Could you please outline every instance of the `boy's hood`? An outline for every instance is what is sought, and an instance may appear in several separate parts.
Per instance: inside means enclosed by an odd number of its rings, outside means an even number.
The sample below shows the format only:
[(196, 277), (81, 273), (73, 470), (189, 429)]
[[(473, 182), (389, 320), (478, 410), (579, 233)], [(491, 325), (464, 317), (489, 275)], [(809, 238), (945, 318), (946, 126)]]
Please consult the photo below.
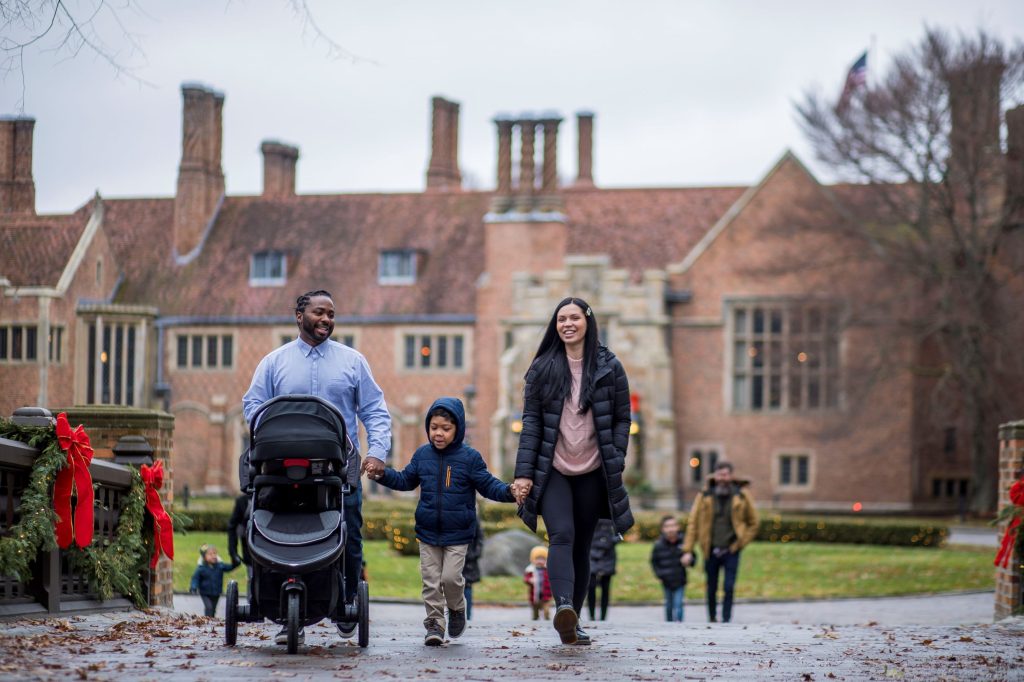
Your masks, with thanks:
[[(460, 399), (452, 397), (441, 397), (434, 401), (434, 402), (428, 410), (424, 422), (425, 431), (427, 432), (429, 443), (429, 415), (434, 409), (439, 407), (444, 409), (453, 415), (456, 420), (456, 432), (455, 437), (450, 445), (440, 452), (453, 451), (462, 445), (465, 434), (465, 426), (466, 422), (464, 405)], [(434, 443), (430, 443), (432, 448)]]

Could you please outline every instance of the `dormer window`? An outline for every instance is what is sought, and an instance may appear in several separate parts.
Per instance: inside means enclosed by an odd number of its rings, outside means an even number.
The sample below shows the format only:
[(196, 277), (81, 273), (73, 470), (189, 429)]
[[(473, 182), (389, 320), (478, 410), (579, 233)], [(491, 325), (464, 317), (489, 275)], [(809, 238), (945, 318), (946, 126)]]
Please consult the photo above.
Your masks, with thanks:
[(388, 250), (380, 252), (379, 263), (379, 275), (378, 280), (380, 284), (393, 285), (403, 285), (414, 284), (416, 280), (416, 251), (405, 249), (407, 250)]
[(262, 251), (253, 253), (250, 270), (250, 286), (281, 286), (285, 284), (286, 278), (286, 264), (285, 253), (278, 251)]

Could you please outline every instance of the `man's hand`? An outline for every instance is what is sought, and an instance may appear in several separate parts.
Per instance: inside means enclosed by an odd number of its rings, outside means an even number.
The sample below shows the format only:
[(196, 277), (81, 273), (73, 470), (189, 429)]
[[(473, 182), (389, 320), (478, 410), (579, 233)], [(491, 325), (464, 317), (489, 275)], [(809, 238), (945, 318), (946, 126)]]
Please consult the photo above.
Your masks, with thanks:
[(693, 566), (694, 562), (694, 556), (692, 552), (687, 552), (682, 555), (681, 559), (681, 563), (685, 566)]
[(365, 474), (370, 480), (379, 480), (383, 475), (385, 469), (385, 465), (383, 461), (375, 457), (368, 456), (363, 459), (361, 473)]

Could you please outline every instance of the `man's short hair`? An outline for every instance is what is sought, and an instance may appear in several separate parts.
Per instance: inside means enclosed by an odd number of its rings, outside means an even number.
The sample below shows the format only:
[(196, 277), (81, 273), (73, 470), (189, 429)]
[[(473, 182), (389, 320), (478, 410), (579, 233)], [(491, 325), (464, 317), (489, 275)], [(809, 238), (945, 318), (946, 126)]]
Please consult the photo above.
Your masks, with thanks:
[(333, 299), (333, 296), (328, 291), (320, 289), (305, 293), (299, 296), (296, 300), (295, 313), (303, 313), (313, 297), (322, 296)]
[(721, 460), (716, 463), (714, 470), (717, 471), (721, 469), (728, 469), (732, 474), (734, 471), (734, 467), (732, 463), (725, 460)]

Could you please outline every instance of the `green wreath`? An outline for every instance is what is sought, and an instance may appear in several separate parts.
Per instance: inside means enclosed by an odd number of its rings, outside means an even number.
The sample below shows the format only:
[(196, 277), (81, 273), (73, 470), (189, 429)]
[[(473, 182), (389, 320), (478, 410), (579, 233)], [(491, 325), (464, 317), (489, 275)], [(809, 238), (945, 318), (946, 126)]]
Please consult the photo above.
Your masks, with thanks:
[[(67, 458), (58, 441), (54, 427), (23, 426), (0, 417), (0, 437), (25, 443), (40, 451), (34, 461), (29, 480), (16, 510), (19, 520), (0, 541), (0, 575), (13, 576), (24, 582), (31, 577), (30, 567), (40, 551), (51, 551), (57, 548), (55, 532), (56, 514), (53, 509), (52, 488), (58, 472), (66, 465)], [(139, 471), (129, 465), (131, 482), (128, 492), (121, 499), (120, 516), (113, 540), (99, 537), (85, 549), (72, 545), (64, 551), (73, 569), (85, 576), (92, 591), (103, 601), (116, 593), (124, 595), (140, 608), (147, 606), (148, 598), (139, 579), (152, 546), (152, 528), (145, 532), (145, 490)]]

